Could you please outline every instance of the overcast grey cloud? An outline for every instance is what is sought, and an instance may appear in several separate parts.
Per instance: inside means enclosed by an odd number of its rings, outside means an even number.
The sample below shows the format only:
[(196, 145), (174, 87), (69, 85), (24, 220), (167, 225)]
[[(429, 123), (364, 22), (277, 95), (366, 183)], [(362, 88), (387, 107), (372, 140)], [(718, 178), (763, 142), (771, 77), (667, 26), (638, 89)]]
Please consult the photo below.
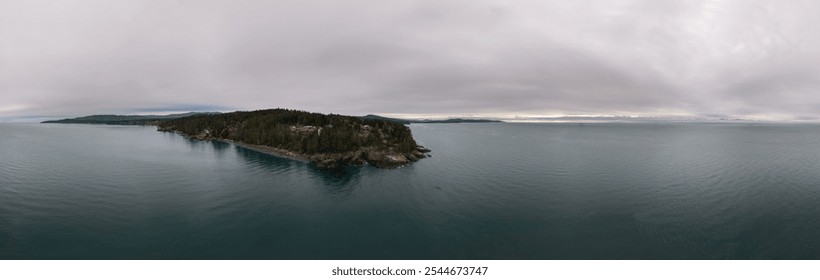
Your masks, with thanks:
[(341, 1), (145, 1), (114, 1), (102, 0), (62, 1), (0, 0), (0, 120), (48, 116), (73, 116), (100, 113), (145, 113), (171, 111), (225, 111), (280, 107), (347, 114), (380, 113), (446, 115), (630, 115), (653, 116), (725, 116), (768, 119), (820, 119), (820, 1), (751, 0), (747, 1), (694, 0), (648, 1), (631, 0), (539, 1), (426, 0), (412, 1), (349, 0)]

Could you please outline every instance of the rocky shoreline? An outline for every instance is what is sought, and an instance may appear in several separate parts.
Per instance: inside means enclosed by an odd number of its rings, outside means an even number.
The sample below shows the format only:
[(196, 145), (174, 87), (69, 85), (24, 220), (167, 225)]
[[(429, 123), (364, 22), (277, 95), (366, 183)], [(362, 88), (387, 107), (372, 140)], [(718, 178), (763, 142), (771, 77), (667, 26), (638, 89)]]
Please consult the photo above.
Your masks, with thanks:
[(372, 165), (379, 168), (397, 168), (430, 156), (431, 150), (419, 145), (411, 151), (406, 153), (395, 152), (392, 148), (362, 147), (354, 151), (334, 153), (326, 153), (306, 154), (268, 146), (251, 144), (241, 142), (233, 140), (213, 137), (206, 133), (201, 133), (197, 135), (188, 135), (179, 131), (159, 128), (158, 131), (169, 132), (173, 132), (190, 139), (205, 141), (217, 141), (231, 143), (241, 147), (272, 155), (315, 164), (319, 168), (333, 169), (348, 166), (353, 166)]

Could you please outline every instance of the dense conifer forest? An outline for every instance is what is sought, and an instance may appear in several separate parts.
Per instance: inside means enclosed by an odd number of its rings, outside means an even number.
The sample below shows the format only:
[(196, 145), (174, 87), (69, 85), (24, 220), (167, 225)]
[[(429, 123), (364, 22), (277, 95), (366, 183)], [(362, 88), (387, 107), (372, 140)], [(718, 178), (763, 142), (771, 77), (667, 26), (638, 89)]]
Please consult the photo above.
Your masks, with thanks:
[(328, 114), (330, 115), (287, 109), (267, 109), (269, 110), (245, 111), (212, 115), (198, 115), (163, 121), (158, 124), (159, 129), (165, 131), (176, 131), (186, 135), (201, 138), (226, 139), (251, 144), (268, 146), (306, 154), (347, 152), (357, 150), (363, 147), (379, 147), (388, 148), (399, 153), (408, 153), (418, 148), (408, 127), (400, 123), (383, 120)]

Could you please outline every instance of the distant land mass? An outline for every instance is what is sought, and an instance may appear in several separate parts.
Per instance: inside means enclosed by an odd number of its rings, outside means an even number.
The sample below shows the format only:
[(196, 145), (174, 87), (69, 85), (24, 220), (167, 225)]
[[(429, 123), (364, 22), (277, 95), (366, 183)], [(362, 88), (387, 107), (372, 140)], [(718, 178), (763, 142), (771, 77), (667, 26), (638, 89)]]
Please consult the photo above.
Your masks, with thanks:
[[(129, 125), (156, 125), (162, 121), (181, 118), (196, 115), (212, 115), (221, 114), (221, 112), (190, 112), (186, 113), (165, 115), (115, 115), (111, 114), (103, 115), (95, 115), (73, 118), (43, 121), (42, 123), (64, 123), (87, 124)], [(454, 118), (444, 119), (409, 119), (393, 118), (370, 114), (369, 115), (358, 117), (367, 120), (377, 120), (393, 122), (402, 124), (421, 123), (483, 123), (504, 122), (500, 120), (482, 119)]]
[(120, 125), (156, 125), (162, 121), (198, 115), (206, 115), (221, 114), (218, 112), (191, 112), (187, 113), (164, 115), (94, 115), (67, 119), (42, 121), (42, 123), (62, 123), (85, 124), (97, 124)]
[(285, 109), (269, 109), (253, 111), (241, 111), (229, 113), (190, 113), (160, 116), (138, 116), (96, 115), (84, 117), (42, 122), (50, 123), (108, 124), (125, 125), (156, 125), (159, 131), (178, 133), (189, 138), (200, 140), (212, 140), (228, 142), (247, 148), (266, 153), (314, 163), (318, 168), (335, 168), (345, 166), (370, 164), (380, 168), (393, 168), (405, 165), (427, 157), (430, 150), (418, 145), (413, 138), (410, 129), (403, 123), (392, 120), (316, 113)]
[(364, 119), (377, 120), (382, 120), (395, 122), (404, 124), (417, 123), (484, 123), (503, 122), (499, 120), (481, 119), (453, 118), (445, 119), (407, 119), (393, 118), (370, 114), (370, 115), (360, 117)]

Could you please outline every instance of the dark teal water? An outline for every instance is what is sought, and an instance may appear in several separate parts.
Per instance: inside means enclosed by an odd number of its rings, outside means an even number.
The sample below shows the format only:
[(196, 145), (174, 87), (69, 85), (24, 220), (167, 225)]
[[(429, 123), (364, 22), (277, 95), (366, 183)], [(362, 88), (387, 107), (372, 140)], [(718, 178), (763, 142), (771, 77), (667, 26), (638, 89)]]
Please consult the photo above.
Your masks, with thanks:
[(269, 156), (224, 143), (190, 141), (174, 134), (157, 132), (151, 127), (75, 125), (0, 124), (0, 258), (5, 259), (820, 259), (820, 125), (679, 124), (432, 124), (411, 126), (418, 142), (434, 150), (433, 157), (395, 171), (364, 167), (336, 171), (318, 170), (305, 163)]

